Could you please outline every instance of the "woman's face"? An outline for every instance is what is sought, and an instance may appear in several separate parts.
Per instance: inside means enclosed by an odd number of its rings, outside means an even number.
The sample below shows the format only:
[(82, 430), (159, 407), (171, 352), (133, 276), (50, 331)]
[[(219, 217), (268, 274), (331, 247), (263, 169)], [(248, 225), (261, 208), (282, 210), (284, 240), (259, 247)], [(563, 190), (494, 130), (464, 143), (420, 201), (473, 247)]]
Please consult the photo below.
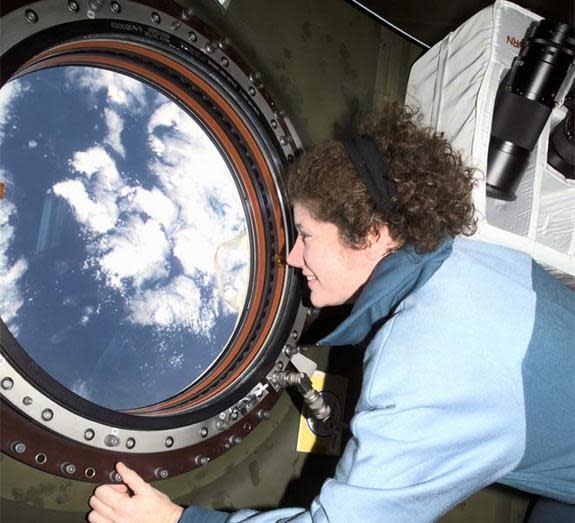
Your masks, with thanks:
[(294, 206), (295, 223), (299, 234), (293, 247), (287, 258), (287, 263), (292, 266), (301, 269), (311, 291), (311, 301), (314, 306), (321, 307), (346, 303), (364, 285), (374, 268), (385, 253), (385, 249), (378, 248), (379, 239), (366, 248), (360, 249), (351, 248), (343, 243), (338, 228), (335, 224), (314, 219), (307, 209), (297, 202)]

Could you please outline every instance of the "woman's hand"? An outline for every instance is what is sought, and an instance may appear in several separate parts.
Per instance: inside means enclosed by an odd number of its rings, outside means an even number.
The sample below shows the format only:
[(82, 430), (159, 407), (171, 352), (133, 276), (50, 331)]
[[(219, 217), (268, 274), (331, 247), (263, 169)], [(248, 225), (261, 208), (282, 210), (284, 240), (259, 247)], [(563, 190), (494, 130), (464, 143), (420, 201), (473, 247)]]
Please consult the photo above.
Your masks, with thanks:
[[(175, 504), (164, 494), (154, 488), (143, 480), (136, 472), (120, 462), (116, 465), (116, 469), (122, 478), (123, 484), (113, 485), (100, 485), (88, 501), (92, 509), (88, 516), (88, 522), (93, 523), (177, 523), (184, 509)], [(129, 488), (134, 494), (130, 495)]]

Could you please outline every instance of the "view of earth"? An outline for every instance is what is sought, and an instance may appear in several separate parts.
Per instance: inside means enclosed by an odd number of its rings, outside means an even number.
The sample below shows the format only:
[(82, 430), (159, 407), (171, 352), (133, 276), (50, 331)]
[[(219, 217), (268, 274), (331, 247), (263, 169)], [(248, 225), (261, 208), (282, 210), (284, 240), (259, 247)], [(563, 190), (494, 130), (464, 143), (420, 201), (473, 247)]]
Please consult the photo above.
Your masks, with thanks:
[(226, 346), (243, 308), (247, 292), (250, 266), (250, 243), (243, 204), (229, 168), (212, 140), (192, 117), (160, 92), (130, 77), (102, 69), (83, 67), (59, 67), (32, 73), (6, 84), (0, 91), (0, 181), (6, 185), (5, 197), (0, 200), (0, 316), (27, 353), (55, 379), (85, 399), (112, 409), (130, 409), (155, 403), (178, 393), (205, 372)]

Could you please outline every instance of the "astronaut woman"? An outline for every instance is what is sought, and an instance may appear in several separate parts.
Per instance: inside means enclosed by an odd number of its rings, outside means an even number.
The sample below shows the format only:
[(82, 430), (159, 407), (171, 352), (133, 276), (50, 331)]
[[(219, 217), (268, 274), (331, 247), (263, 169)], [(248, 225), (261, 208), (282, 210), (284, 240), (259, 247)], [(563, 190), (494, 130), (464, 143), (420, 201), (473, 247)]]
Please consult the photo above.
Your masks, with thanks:
[(125, 486), (100, 486), (90, 500), (92, 523), (125, 522), (183, 523), (354, 522), (432, 522), (476, 491), (495, 481), (554, 501), (552, 521), (572, 521), (575, 490), (575, 293), (553, 278), (524, 253), (466, 238), (475, 228), (471, 194), (474, 174), (442, 136), (420, 127), (412, 110), (394, 104), (363, 122), (358, 134), (349, 140), (328, 142), (306, 153), (288, 173), (288, 190), (299, 234), (287, 262), (302, 271), (310, 290), (312, 303), (319, 308), (354, 301), (352, 313), (321, 343), (328, 345), (366, 345), (362, 390), (351, 425), (352, 434), (333, 478), (328, 479), (309, 508), (284, 508), (263, 512), (244, 510), (230, 514), (191, 506), (184, 511), (120, 463), (117, 470), (134, 493), (129, 497)]

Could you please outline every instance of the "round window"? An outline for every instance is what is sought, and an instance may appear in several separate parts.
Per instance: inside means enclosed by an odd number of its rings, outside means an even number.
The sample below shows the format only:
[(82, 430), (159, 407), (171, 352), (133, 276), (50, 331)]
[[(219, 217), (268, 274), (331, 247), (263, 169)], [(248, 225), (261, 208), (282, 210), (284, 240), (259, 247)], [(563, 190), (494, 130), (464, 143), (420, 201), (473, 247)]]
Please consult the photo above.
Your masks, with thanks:
[(294, 157), (300, 144), (288, 120), (264, 90), (257, 74), (250, 70), (228, 45), (177, 4), (124, 2), (105, 4), (42, 0), (29, 6), (10, 1), (3, 22), (0, 139), (0, 318), (2, 425), (11, 438), (3, 438), (2, 450), (31, 465), (77, 479), (108, 481), (115, 461), (124, 454), (137, 461), (146, 479), (177, 474), (206, 463), (251, 430), (278, 397), (265, 376), (288, 362), (284, 346), (296, 344), (307, 311), (300, 304), (297, 278), (284, 262), (293, 231), (282, 188), (281, 173)]

